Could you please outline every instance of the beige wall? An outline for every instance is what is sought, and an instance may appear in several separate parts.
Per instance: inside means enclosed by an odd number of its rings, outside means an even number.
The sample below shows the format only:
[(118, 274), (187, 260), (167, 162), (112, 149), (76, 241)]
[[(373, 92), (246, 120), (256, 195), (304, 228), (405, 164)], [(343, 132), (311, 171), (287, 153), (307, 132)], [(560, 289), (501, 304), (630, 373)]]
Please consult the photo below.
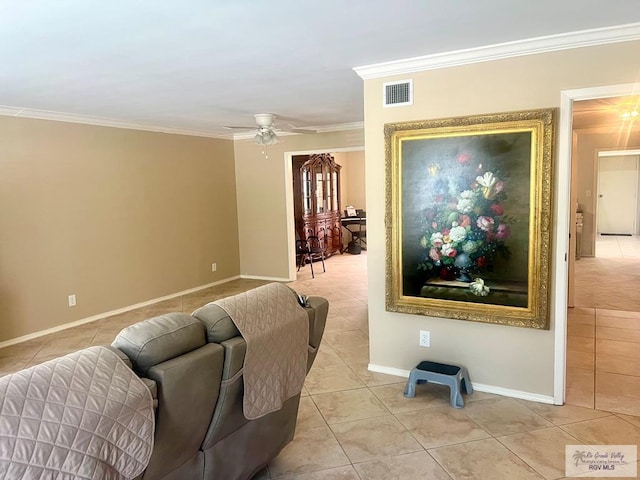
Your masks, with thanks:
[(286, 175), (286, 168), (291, 169), (288, 153), (295, 152), (301, 153), (330, 152), (334, 149), (360, 148), (364, 143), (363, 129), (326, 133), (282, 136), (277, 144), (268, 147), (268, 159), (261, 154), (261, 147), (248, 140), (235, 141), (235, 151), (241, 272), (242, 275), (282, 279), (289, 278), (289, 256), (288, 217), (293, 218), (293, 211), (287, 211), (287, 194), (292, 188), (290, 174)]
[(359, 209), (366, 210), (365, 166), (365, 156), (363, 150), (345, 153), (345, 164), (349, 166), (346, 174), (341, 177), (348, 185), (348, 192), (342, 204), (343, 208), (347, 205), (351, 205)]
[[(233, 145), (231, 141), (9, 117), (0, 117), (0, 304), (0, 341), (6, 340), (209, 283), (239, 274), (239, 259)], [(69, 294), (77, 294), (77, 307), (69, 308), (66, 302)], [(211, 273), (211, 262), (217, 262), (218, 272)]]
[[(366, 210), (365, 168), (364, 163), (365, 159), (363, 150), (358, 151), (340, 152), (333, 153), (334, 158), (338, 164), (342, 165), (340, 180), (340, 205), (343, 212), (349, 204), (358, 209)], [(345, 249), (353, 237), (348, 230), (344, 226), (342, 230), (343, 238), (343, 246)]]
[[(595, 220), (597, 193), (596, 171), (598, 151), (613, 150), (636, 149), (640, 148), (640, 130), (629, 132), (600, 133), (587, 131), (577, 131), (577, 147), (574, 156), (577, 168), (577, 200), (583, 210), (584, 219), (581, 256), (593, 256), (595, 248), (596, 224)], [(587, 190), (591, 193), (591, 197), (587, 197)]]
[[(561, 90), (633, 82), (637, 80), (637, 62), (629, 62), (629, 58), (637, 58), (640, 41), (534, 55), (365, 81), (365, 130), (368, 231), (369, 320), (370, 326), (371, 364), (408, 370), (424, 359), (465, 364), (469, 369), (472, 381), (482, 384), (549, 396), (553, 395), (554, 319), (551, 319), (551, 331), (546, 331), (386, 312), (384, 307), (385, 289), (385, 265), (384, 192), (385, 184), (383, 127), (385, 123), (552, 107), (559, 107)], [(413, 77), (415, 98), (413, 106), (382, 109), (382, 82)], [(431, 349), (418, 347), (419, 329), (431, 330)]]
[(366, 210), (366, 199), (364, 155), (364, 149), (358, 151), (332, 152), (335, 161), (342, 167), (340, 173), (340, 206), (343, 211), (348, 204), (360, 209)]

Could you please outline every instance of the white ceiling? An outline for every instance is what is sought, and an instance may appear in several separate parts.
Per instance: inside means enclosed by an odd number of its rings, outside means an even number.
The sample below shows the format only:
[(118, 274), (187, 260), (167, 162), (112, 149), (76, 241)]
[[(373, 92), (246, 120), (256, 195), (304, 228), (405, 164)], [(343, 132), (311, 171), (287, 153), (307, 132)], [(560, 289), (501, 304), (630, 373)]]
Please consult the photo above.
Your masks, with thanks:
[(253, 125), (252, 113), (276, 112), (280, 125), (292, 124), (299, 127), (325, 126), (363, 121), (362, 80), (353, 72), (352, 67), (573, 31), (640, 22), (640, 0), (321, 0), (189, 0), (0, 0), (0, 106), (66, 113), (139, 124), (228, 135), (223, 125)]

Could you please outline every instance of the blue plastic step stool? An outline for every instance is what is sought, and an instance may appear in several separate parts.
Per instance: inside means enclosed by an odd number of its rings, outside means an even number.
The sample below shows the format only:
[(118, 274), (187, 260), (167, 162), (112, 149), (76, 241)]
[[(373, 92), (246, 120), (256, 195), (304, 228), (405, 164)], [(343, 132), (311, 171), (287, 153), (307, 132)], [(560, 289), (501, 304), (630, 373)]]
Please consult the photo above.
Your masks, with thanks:
[(449, 386), (450, 390), (450, 402), (452, 407), (457, 408), (461, 408), (465, 405), (461, 392), (472, 395), (473, 391), (466, 368), (461, 366), (444, 364), (427, 361), (423, 361), (418, 364), (416, 368), (412, 369), (404, 391), (404, 396), (408, 398), (415, 398), (415, 387), (417, 383), (423, 383), (430, 382)]

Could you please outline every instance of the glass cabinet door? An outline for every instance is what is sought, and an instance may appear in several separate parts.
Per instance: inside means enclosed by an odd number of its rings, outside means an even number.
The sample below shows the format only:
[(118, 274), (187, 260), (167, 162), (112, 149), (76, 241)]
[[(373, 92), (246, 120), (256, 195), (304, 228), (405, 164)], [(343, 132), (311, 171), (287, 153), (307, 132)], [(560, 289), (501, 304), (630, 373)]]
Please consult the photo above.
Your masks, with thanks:
[(317, 166), (314, 170), (316, 186), (315, 187), (316, 213), (325, 213), (325, 202), (324, 181), (324, 177), (321, 166)]
[(332, 210), (335, 211), (339, 211), (338, 198), (339, 187), (338, 182), (338, 174), (335, 170), (332, 173), (332, 182), (331, 182), (333, 187), (332, 190), (331, 200), (332, 204)]
[(303, 214), (307, 215), (312, 213), (312, 196), (311, 173), (309, 169), (304, 168), (302, 171), (302, 190), (303, 210)]
[(327, 207), (326, 209), (329, 213), (332, 209), (332, 198), (335, 186), (332, 182), (331, 172), (330, 169), (327, 169), (326, 174), (326, 202)]

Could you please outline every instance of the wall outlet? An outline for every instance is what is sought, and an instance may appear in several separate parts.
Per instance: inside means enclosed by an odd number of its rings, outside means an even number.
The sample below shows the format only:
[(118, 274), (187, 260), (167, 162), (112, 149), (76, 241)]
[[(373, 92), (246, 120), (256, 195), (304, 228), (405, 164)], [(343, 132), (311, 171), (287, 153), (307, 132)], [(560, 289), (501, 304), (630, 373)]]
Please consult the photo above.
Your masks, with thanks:
[(217, 263), (212, 263), (211, 266), (211, 270), (212, 272), (216, 272), (217, 270)]
[(76, 306), (76, 295), (74, 294), (68, 296), (68, 305), (69, 307), (73, 307)]
[(428, 331), (420, 330), (419, 337), (419, 345), (423, 347), (430, 347), (430, 332)]

